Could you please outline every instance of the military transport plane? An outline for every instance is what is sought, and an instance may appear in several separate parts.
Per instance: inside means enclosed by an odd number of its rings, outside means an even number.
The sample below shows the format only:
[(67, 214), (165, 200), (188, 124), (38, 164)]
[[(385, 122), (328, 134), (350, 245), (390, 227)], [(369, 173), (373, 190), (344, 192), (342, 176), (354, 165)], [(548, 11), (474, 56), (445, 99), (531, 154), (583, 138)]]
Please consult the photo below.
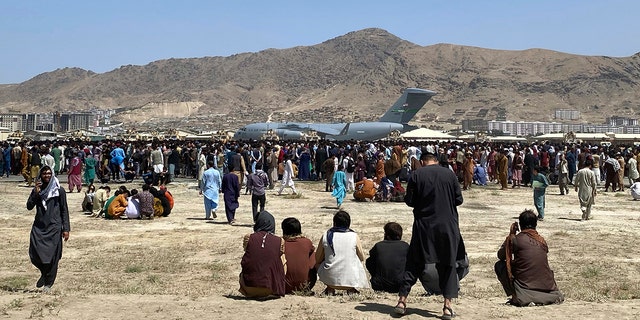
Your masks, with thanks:
[(403, 132), (410, 128), (407, 124), (436, 92), (428, 90), (415, 88), (407, 88), (391, 108), (376, 122), (329, 123), (308, 123), (286, 122), (279, 123), (271, 122), (249, 124), (239, 129), (234, 136), (234, 140), (260, 140), (267, 135), (274, 135), (281, 139), (299, 140), (303, 139), (312, 132), (325, 139), (330, 140), (363, 140), (372, 141), (388, 137), (393, 132)]

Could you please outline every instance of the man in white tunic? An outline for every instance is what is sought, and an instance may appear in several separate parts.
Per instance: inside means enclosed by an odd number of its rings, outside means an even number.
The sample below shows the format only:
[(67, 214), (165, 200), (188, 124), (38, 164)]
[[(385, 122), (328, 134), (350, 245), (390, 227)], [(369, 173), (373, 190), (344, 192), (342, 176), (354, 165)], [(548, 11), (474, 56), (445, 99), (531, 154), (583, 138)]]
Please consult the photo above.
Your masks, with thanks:
[(581, 221), (592, 219), (591, 212), (591, 207), (594, 203), (597, 183), (595, 175), (592, 170), (593, 164), (593, 160), (588, 158), (585, 162), (585, 167), (579, 170), (575, 178), (575, 190), (578, 194), (582, 216)]

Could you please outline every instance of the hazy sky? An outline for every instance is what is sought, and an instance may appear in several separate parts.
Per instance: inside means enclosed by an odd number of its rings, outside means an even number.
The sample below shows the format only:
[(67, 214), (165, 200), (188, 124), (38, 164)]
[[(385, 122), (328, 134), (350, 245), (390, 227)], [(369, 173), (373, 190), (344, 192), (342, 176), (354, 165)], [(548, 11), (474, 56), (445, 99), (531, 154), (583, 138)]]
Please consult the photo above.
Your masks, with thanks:
[(431, 0), (307, 1), (303, 0), (291, 1), (268, 0), (252, 1), (183, 0), (179, 1), (149, 0), (67, 0), (1, 0), (0, 5), (0, 83), (19, 83), (42, 73), (65, 67), (77, 67), (101, 73), (129, 64), (142, 65), (159, 59), (231, 55), (236, 53), (255, 52), (270, 48), (284, 48), (313, 45), (350, 32), (372, 27), (381, 28), (405, 40), (424, 46), (445, 43), (509, 50), (540, 48), (583, 55), (630, 56), (640, 51), (640, 1), (632, 0), (595, 1), (591, 0), (503, 0)]

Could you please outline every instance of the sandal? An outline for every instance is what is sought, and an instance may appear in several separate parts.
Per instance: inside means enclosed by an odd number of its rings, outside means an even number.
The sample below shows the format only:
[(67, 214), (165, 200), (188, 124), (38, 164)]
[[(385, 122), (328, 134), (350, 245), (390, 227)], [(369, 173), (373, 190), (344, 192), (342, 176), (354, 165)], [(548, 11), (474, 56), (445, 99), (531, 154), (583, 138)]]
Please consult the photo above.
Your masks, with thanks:
[[(444, 306), (446, 307), (443, 307), (443, 314), (441, 318), (441, 319), (446, 320), (450, 320), (456, 317), (458, 315), (451, 309), (453, 308), (448, 307)], [(449, 313), (450, 314), (446, 314), (445, 311), (448, 311)]]
[(399, 315), (405, 315), (406, 313), (406, 302), (399, 301), (395, 307), (394, 308), (394, 312)]

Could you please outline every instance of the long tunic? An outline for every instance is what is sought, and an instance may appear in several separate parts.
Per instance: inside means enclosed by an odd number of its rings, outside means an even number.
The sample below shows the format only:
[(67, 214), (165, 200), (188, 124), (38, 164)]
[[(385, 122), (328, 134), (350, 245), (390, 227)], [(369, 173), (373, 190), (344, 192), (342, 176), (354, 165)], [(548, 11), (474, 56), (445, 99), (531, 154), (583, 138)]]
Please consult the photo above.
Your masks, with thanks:
[(463, 203), (463, 198), (457, 178), (451, 170), (437, 165), (428, 165), (413, 172), (410, 176), (407, 187), (406, 204), (413, 208), (414, 220), (412, 236), (410, 244), (410, 254), (420, 257), (424, 260), (421, 264), (428, 263), (437, 263), (455, 268), (457, 260), (464, 259), (465, 250), (459, 229), (458, 214), (457, 207)]
[(595, 203), (595, 199), (594, 195), (595, 193), (595, 189), (597, 185), (595, 175), (591, 169), (586, 167), (577, 172), (575, 180), (576, 189), (578, 190), (578, 197), (580, 202), (580, 206), (585, 208)]
[(298, 178), (301, 180), (309, 180), (310, 172), (311, 157), (309, 153), (308, 152), (304, 152), (300, 155), (300, 159), (299, 161), (300, 165), (299, 167)]
[(533, 182), (539, 182), (539, 186), (534, 186), (533, 198), (535, 207), (542, 218), (544, 217), (545, 199), (545, 193), (547, 186), (548, 188), (549, 183), (545, 175), (539, 173), (533, 177)]
[(89, 183), (95, 179), (96, 173), (96, 166), (97, 162), (95, 158), (91, 157), (88, 157), (84, 159), (85, 167), (84, 178), (87, 183)]
[[(511, 266), (513, 275), (516, 283), (520, 286), (525, 289), (543, 292), (557, 291), (558, 288), (554, 278), (554, 274), (549, 265), (547, 256), (548, 252), (548, 248), (546, 244), (538, 242), (525, 232), (520, 232), (512, 243), (512, 251), (515, 257)], [(503, 261), (506, 259), (505, 242), (498, 252), (498, 258)]]
[(218, 171), (212, 167), (209, 168), (203, 173), (201, 190), (204, 196), (204, 197), (218, 205), (219, 191), (221, 188), (222, 180), (221, 182), (221, 177)]
[(334, 173), (332, 183), (333, 188), (332, 195), (334, 198), (335, 196), (338, 206), (342, 204), (344, 199), (346, 195), (346, 187), (347, 181), (345, 173), (342, 171), (338, 171)]
[(252, 233), (249, 237), (241, 263), (242, 272), (241, 276), (244, 284), (250, 287), (269, 288), (274, 295), (284, 296), (285, 292), (285, 275), (283, 263), (281, 257), (284, 253), (284, 246), (281, 238), (265, 231)]
[(238, 209), (239, 205), (238, 199), (240, 195), (240, 184), (236, 175), (232, 173), (229, 173), (224, 175), (222, 182), (222, 186), (221, 188), (224, 195), (225, 207), (226, 210), (233, 210)]
[(316, 255), (323, 255), (323, 259), (318, 268), (318, 275), (320, 280), (328, 286), (337, 287), (364, 288), (369, 288), (369, 284), (366, 275), (362, 261), (364, 258), (364, 254), (359, 246), (358, 235), (354, 232), (335, 232), (333, 235), (333, 249), (329, 246), (326, 231), (322, 238)]
[(315, 265), (314, 247), (312, 243), (308, 238), (302, 237), (297, 237), (295, 238), (285, 240), (285, 250), (286, 264), (287, 266), (285, 279), (286, 293), (290, 293), (296, 290), (304, 289), (305, 286), (311, 282), (309, 278), (309, 272)]
[(56, 265), (62, 256), (62, 249), (63, 245), (62, 232), (70, 232), (70, 225), (65, 188), (58, 188), (59, 196), (50, 198), (46, 202), (46, 210), (43, 204), (39, 194), (32, 190), (26, 205), (28, 210), (36, 209), (36, 213), (30, 235), (29, 255), (33, 263), (37, 266), (41, 264), (51, 264)]

